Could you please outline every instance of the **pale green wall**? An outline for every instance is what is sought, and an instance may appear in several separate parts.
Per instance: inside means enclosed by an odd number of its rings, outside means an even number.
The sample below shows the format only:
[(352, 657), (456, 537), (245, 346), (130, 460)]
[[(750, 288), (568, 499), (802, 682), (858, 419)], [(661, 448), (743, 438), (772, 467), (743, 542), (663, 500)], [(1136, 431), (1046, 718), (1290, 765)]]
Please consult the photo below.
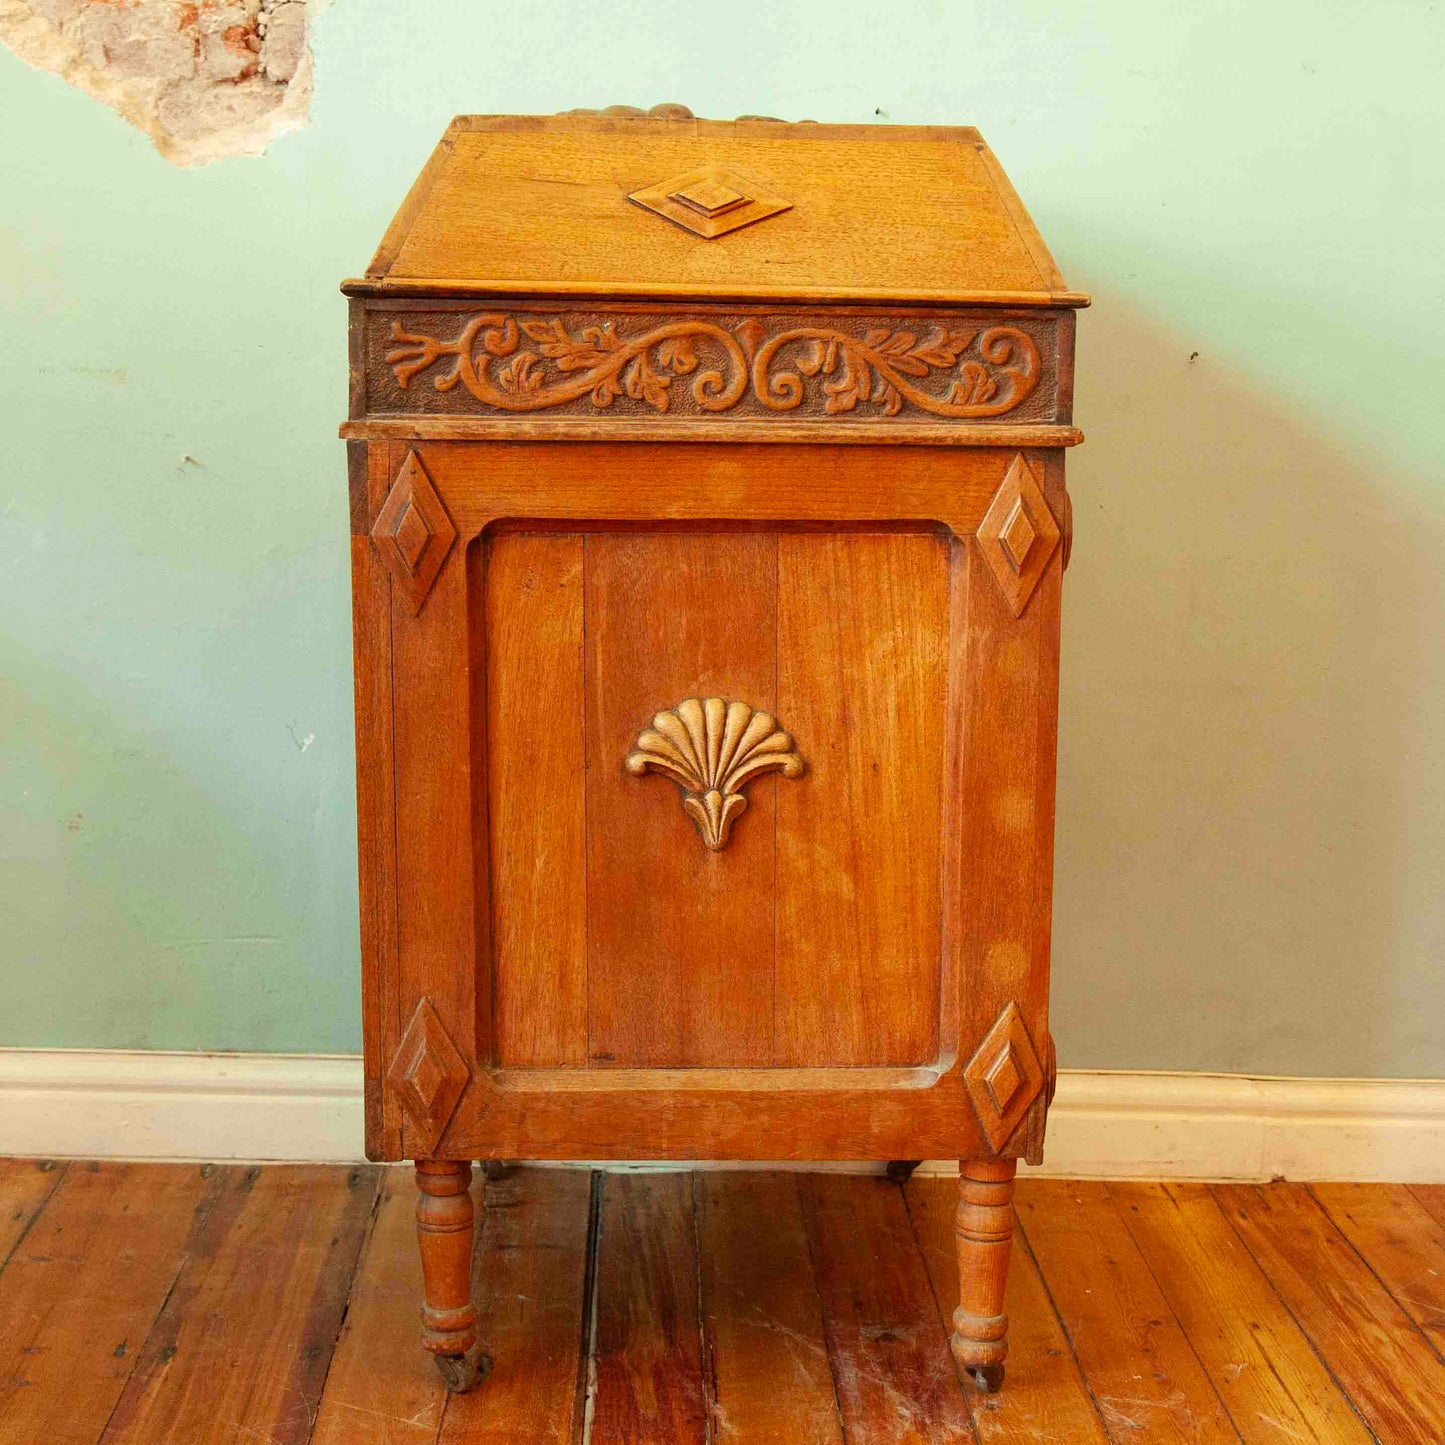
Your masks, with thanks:
[(680, 99), (705, 116), (757, 112), (826, 120), (977, 124), (995, 147), (1072, 282), (1096, 297), (1080, 324), (1078, 415), (1090, 441), (1070, 458), (1078, 537), (1066, 591), (1054, 1011), (1065, 1065), (1445, 1076), (1445, 646), (1441, 642), (1445, 427), (1445, 16), (1434, 4), (926, 4), (528, 5), (429, 0), (337, 0), (319, 17), (314, 122), (264, 157), (179, 172), (109, 111), (0, 51), (0, 436), (0, 624), (4, 745), (0, 792), (0, 1044), (350, 1051), (358, 1045), (345, 470), (334, 428), (345, 407), (344, 308), (335, 283), (362, 268), (389, 215), (451, 114)]

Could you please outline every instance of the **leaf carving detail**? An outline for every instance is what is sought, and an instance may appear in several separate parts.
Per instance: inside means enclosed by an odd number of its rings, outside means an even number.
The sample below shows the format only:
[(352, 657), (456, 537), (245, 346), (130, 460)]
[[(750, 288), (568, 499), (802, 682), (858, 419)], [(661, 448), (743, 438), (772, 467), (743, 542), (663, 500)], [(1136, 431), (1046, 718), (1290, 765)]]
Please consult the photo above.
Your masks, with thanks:
[[(908, 407), (948, 418), (993, 417), (1011, 411), (1032, 393), (1042, 372), (1038, 347), (1026, 330), (1005, 324), (983, 329), (932, 324), (922, 339), (918, 331), (875, 324), (857, 334), (836, 326), (796, 326), (768, 333), (755, 317), (747, 318), (731, 331), (712, 321), (694, 317), (666, 321), (630, 338), (619, 334), (614, 318), (582, 327), (575, 336), (561, 318), (488, 313), (470, 318), (453, 341), (406, 330), (394, 320), (386, 358), (401, 389), (446, 358), (452, 363), (435, 371), (432, 384), (441, 393), (461, 386), (480, 402), (504, 411), (536, 411), (587, 398), (598, 408), (609, 408), (622, 396), (662, 414), (671, 410), (673, 380), (686, 376), (695, 405), (705, 413), (723, 412), (736, 405), (749, 390), (767, 411), (788, 412), (803, 403), (810, 381), (820, 378), (824, 414), (837, 417), (875, 406), (892, 418)], [(524, 336), (536, 350), (518, 350)]]

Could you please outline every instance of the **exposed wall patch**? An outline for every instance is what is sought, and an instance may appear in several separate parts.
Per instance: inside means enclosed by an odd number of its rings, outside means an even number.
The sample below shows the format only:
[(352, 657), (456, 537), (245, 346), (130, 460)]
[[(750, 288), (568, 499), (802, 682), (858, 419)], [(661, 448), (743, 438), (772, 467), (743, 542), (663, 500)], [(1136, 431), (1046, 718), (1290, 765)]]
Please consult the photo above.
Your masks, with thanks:
[(308, 0), (0, 0), (0, 39), (28, 64), (51, 71), (111, 108), (152, 137), (162, 156), (176, 164), (189, 167), (227, 156), (260, 154), (273, 139), (306, 124), (313, 85), (308, 36)]

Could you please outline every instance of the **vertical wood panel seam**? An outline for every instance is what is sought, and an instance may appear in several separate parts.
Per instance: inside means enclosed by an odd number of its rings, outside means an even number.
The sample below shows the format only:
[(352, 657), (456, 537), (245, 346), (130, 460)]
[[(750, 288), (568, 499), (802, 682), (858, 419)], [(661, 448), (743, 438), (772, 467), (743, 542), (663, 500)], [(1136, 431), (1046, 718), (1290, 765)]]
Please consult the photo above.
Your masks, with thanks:
[(582, 749), (583, 855), (582, 878), (583, 900), (583, 980), (585, 1013), (582, 1068), (593, 1069), (593, 998), (591, 984), (592, 923), (589, 900), (592, 842), (587, 810), (590, 787), (590, 740), (588, 722), (590, 681), (588, 671), (588, 632), (591, 556), (591, 534), (584, 530), (581, 534), (582, 562), (579, 584), (581, 596), (580, 601), (581, 629), (579, 668), (582, 718)]
[[(774, 795), (772, 814), (773, 834), (773, 882), (772, 891), (773, 957), (770, 981), (771, 993), (769, 1015), (770, 1036), (768, 1056), (774, 1065), (778, 1063), (777, 980), (779, 964), (779, 916), (781, 911), (778, 887), (779, 871), (779, 816), (777, 779), (770, 782)], [(779, 713), (781, 698), (781, 665), (782, 629), (781, 566), (782, 534), (781, 529), (774, 534), (773, 560), (774, 566), (774, 660), (773, 709), (775, 716)], [(790, 725), (791, 719), (783, 719), (783, 726)]]
[(1245, 1253), (1254, 1262), (1280, 1304), (1314, 1353), (1319, 1362), (1368, 1433), (1378, 1442), (1378, 1435), (1320, 1347), (1279, 1288), (1263, 1260), (1258, 1257), (1231, 1217), (1229, 1207), (1218, 1197), (1216, 1184), (1205, 1184), (1209, 1195), (1231, 1228)]
[[(395, 661), (396, 649), (395, 613), (397, 602), (389, 568), (386, 572), (386, 615), (388, 694), (387, 701), (391, 785), (392, 919), (391, 976), (392, 1016), (388, 1054), (379, 1073), (384, 1081), (391, 1065), (393, 1051), (404, 1030), (401, 978), (402, 914), (402, 892), (400, 876), (400, 756), (396, 745), (397, 693)], [(394, 478), (401, 445), (391, 442), (385, 450), (387, 485)], [(407, 1125), (405, 1117), (398, 1117), (398, 1152), (405, 1153)], [(392, 1092), (383, 1085), (384, 1098)], [(385, 1134), (385, 1111), (383, 1107), (383, 1130)]]
[(589, 755), (588, 714), (588, 675), (587, 670), (589, 533), (581, 533), (581, 564), (579, 580), (579, 615), (580, 619), (578, 669), (581, 715), (581, 754), (583, 773), (581, 792), (582, 806), (582, 978), (584, 1010), (584, 1036), (582, 1042), (582, 1068), (592, 1068), (592, 998), (590, 973), (592, 925), (590, 909), (590, 862), (591, 848), (588, 809), (588, 763)]

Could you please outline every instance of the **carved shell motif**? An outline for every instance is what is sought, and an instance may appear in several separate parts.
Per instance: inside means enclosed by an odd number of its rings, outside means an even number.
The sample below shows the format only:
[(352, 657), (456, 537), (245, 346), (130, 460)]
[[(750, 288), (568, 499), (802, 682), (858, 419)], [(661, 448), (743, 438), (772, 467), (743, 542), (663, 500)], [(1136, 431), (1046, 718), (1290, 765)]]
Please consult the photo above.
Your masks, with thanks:
[(763, 771), (780, 770), (788, 778), (800, 778), (805, 766), (789, 734), (779, 729), (773, 716), (734, 700), (688, 698), (671, 710), (657, 713), (651, 727), (641, 732), (625, 763), (628, 773), (639, 777), (649, 770), (665, 773), (684, 788), (683, 809), (692, 818), (708, 848), (717, 851), (725, 846), (732, 823), (747, 806), (741, 787)]

